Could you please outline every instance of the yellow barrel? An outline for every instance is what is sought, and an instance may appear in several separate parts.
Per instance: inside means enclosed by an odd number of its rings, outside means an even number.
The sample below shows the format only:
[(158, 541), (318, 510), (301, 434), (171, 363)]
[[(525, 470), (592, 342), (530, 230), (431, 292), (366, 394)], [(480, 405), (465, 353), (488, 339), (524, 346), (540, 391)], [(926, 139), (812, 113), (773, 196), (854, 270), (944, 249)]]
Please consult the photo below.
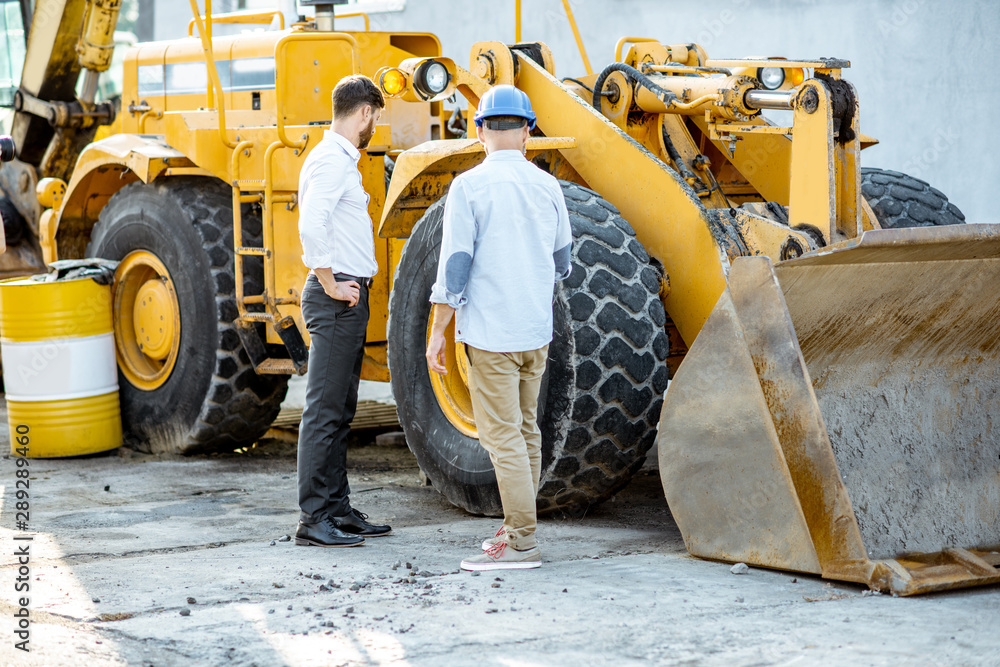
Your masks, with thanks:
[(29, 279), (0, 281), (0, 344), (12, 452), (35, 458), (74, 456), (115, 449), (123, 443), (112, 320), (111, 288), (88, 278), (53, 282), (39, 282)]

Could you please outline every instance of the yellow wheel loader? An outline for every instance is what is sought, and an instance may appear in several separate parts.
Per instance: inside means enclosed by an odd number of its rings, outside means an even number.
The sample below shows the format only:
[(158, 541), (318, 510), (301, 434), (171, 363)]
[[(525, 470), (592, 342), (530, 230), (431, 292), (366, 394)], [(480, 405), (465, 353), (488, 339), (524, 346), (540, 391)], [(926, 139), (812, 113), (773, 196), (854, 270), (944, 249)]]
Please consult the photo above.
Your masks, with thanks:
[[(195, 1), (189, 39), (140, 45), (126, 56), (121, 133), (85, 147), (61, 198), (51, 198), (42, 246), (48, 259), (94, 255), (120, 261), (115, 283), (116, 333), (125, 432), (140, 447), (179, 452), (246, 446), (262, 434), (276, 413), (289, 375), (306, 371), (308, 338), (298, 305), (305, 274), (297, 234), (297, 184), (300, 165), (330, 123), (330, 93), (339, 79), (356, 71), (374, 77), (389, 98), (387, 111), (359, 165), (371, 202), (380, 270), (373, 287), (363, 378), (391, 381), (408, 442), (424, 472), (448, 499), (474, 513), (496, 514), (500, 504), (489, 459), (478, 443), (461, 345), (448, 347), (448, 376), (429, 374), (423, 356), (444, 201), (450, 181), (485, 157), (463, 114), (443, 104), (456, 93), (473, 109), (492, 84), (514, 84), (531, 96), (539, 127), (526, 146), (529, 159), (562, 180), (574, 230), (573, 273), (553, 294), (554, 337), (540, 402), (544, 470), (537, 503), (542, 511), (580, 512), (624, 486), (657, 441), (665, 493), (690, 552), (699, 556), (809, 572), (905, 594), (1000, 581), (1000, 456), (992, 415), (998, 414), (996, 309), (985, 295), (997, 279), (1000, 232), (994, 225), (960, 225), (961, 215), (936, 189), (899, 173), (861, 170), (860, 150), (875, 140), (860, 134), (858, 101), (840, 60), (711, 60), (700, 46), (631, 38), (621, 40), (614, 64), (572, 79), (558, 79), (551, 51), (542, 43), (478, 42), (465, 69), (445, 56), (432, 33), (335, 32), (333, 4), (316, 5), (316, 17), (286, 28), (213, 38), (213, 26), (223, 22), (281, 23), (274, 12), (202, 17)], [(782, 110), (786, 125), (767, 117)]]

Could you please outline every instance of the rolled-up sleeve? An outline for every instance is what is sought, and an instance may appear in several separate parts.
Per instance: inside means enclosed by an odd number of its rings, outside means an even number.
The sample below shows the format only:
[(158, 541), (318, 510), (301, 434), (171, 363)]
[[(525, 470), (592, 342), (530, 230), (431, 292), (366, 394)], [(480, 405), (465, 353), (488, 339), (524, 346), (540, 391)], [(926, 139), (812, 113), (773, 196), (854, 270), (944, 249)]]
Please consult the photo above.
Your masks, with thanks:
[(459, 179), (453, 183), (446, 200), (443, 220), (442, 241), (436, 280), (432, 288), (430, 299), (432, 303), (446, 304), (456, 310), (467, 303), (465, 292), (468, 283), (474, 256), (476, 225), (471, 203), (463, 181)]
[(332, 228), (332, 213), (343, 195), (347, 184), (345, 171), (338, 161), (325, 161), (317, 164), (302, 180), (300, 187), (301, 196), (299, 222), (300, 239), (303, 250), (302, 261), (309, 269), (328, 268), (332, 266), (332, 249), (331, 244), (334, 237)]
[(557, 185), (556, 190), (555, 206), (557, 211), (558, 219), (553, 252), (553, 256), (555, 268), (555, 279), (561, 281), (568, 277), (572, 270), (571, 258), (572, 242), (572, 230), (566, 205), (560, 186)]

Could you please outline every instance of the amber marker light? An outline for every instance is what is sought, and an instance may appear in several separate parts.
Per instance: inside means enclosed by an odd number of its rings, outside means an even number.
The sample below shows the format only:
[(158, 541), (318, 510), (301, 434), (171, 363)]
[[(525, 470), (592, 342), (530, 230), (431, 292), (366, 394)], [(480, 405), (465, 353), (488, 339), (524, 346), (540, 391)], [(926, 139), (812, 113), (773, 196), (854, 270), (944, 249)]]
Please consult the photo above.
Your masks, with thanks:
[(406, 90), (407, 84), (407, 76), (403, 71), (397, 68), (386, 68), (380, 72), (378, 77), (379, 85), (384, 94), (390, 97), (395, 97), (400, 95)]
[(791, 68), (786, 71), (787, 81), (793, 87), (800, 85), (805, 79), (805, 70), (801, 68)]

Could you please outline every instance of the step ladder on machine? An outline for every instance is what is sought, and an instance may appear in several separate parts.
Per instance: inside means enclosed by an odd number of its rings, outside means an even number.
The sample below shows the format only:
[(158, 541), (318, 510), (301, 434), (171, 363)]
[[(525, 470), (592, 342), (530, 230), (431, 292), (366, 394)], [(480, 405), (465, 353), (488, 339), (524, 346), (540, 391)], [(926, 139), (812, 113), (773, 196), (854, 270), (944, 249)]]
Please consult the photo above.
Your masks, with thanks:
[[(280, 315), (278, 305), (299, 305), (299, 297), (294, 295), (278, 298), (275, 283), (273, 206), (283, 204), (293, 208), (297, 203), (297, 191), (273, 191), (270, 164), (273, 151), (282, 146), (282, 142), (270, 145), (265, 153), (265, 180), (239, 179), (239, 160), (241, 155), (248, 156), (254, 145), (250, 140), (237, 143), (232, 156), (233, 220), (234, 264), (236, 299), (238, 317), (235, 324), (242, 343), (257, 374), (305, 374), (307, 369), (308, 349), (293, 317)], [(248, 203), (262, 204), (262, 233), (263, 245), (259, 247), (245, 245), (243, 235), (241, 205)], [(264, 267), (264, 291), (260, 294), (244, 294), (244, 259), (249, 256), (262, 256)], [(256, 328), (257, 322), (273, 326), (288, 352), (288, 358), (270, 358), (264, 341)], [(264, 312), (248, 312), (248, 305), (264, 305)]]

